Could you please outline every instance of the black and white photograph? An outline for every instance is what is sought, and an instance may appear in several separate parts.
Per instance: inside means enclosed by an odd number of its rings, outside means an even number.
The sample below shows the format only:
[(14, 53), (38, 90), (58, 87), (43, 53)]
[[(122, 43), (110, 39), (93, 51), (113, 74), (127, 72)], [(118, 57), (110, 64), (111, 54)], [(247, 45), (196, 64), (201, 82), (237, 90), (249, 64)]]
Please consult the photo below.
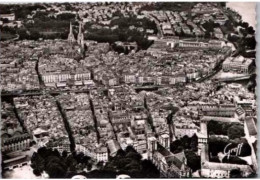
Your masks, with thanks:
[(110, 178), (114, 179), (183, 178), (254, 178), (258, 176), (257, 147), (257, 126), (256, 79), (257, 75), (256, 64), (256, 2), (162, 2), (121, 2), (91, 2), (87, 1), (75, 2), (20, 2), (0, 2), (0, 62), (1, 92), (1, 177), (8, 179), (47, 179), (51, 178), (74, 179), (93, 179)]

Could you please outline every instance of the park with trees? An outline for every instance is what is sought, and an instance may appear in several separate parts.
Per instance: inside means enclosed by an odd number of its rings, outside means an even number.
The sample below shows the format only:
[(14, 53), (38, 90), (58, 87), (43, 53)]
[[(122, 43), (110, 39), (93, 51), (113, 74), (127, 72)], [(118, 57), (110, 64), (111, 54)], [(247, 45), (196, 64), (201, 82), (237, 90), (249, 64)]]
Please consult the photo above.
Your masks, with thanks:
[(31, 166), (35, 175), (40, 176), (43, 172), (47, 173), (50, 178), (70, 178), (76, 175), (83, 175), (89, 178), (116, 178), (116, 176), (122, 174), (126, 174), (133, 178), (160, 178), (160, 173), (150, 160), (142, 159), (142, 157), (132, 146), (128, 146), (125, 150), (120, 149), (117, 153), (115, 157), (110, 157), (107, 163), (100, 162), (96, 164), (90, 157), (85, 155), (81, 152), (77, 152), (69, 153), (65, 151), (61, 153), (56, 149), (52, 149), (44, 147), (39, 148), (37, 152), (34, 153), (31, 159)]
[[(159, 170), (155, 167), (151, 161), (146, 159), (142, 159), (142, 157), (132, 146), (128, 146), (125, 150), (120, 149), (117, 153), (115, 157), (111, 157), (107, 163), (98, 170), (91, 172), (86, 176), (91, 178), (94, 172), (95, 173), (99, 176), (93, 176), (93, 177), (97, 178), (115, 178), (115, 175), (123, 174), (127, 174), (128, 175), (132, 178), (159, 178), (160, 176)], [(104, 176), (103, 174), (104, 171)]]
[[(107, 42), (111, 44), (112, 44), (118, 41), (127, 42), (136, 42), (138, 46), (138, 49), (147, 49), (152, 43), (152, 41), (149, 41), (146, 37), (146, 29), (150, 29), (154, 30), (155, 35), (158, 32), (155, 22), (149, 20), (148, 18), (138, 19), (136, 15), (129, 15), (129, 17), (125, 17), (121, 14), (119, 13), (117, 17), (117, 18), (112, 19), (110, 23), (110, 28), (105, 28), (101, 25), (97, 28), (98, 27), (93, 27), (91, 23), (87, 23), (84, 27), (84, 29), (88, 31), (85, 35), (85, 39), (93, 40), (99, 42)], [(136, 28), (143, 28), (143, 32), (137, 30)], [(136, 27), (133, 29), (129, 29), (130, 26)], [(112, 29), (111, 27), (117, 27), (116, 29)]]
[(233, 139), (239, 138), (245, 136), (244, 132), (244, 128), (243, 124), (239, 123), (231, 123), (215, 121), (209, 121), (207, 125), (208, 131), (210, 136), (211, 135), (221, 135), (228, 136), (228, 138)]
[[(237, 138), (232, 140), (232, 139), (215, 136), (211, 136), (208, 141), (209, 147), (209, 155), (210, 161), (215, 162), (220, 162), (220, 160), (218, 156), (220, 152), (221, 153), (225, 155), (224, 156), (222, 160), (223, 163), (240, 164), (247, 164), (247, 162), (238, 157), (246, 157), (251, 155), (251, 148), (246, 139), (244, 138)], [(238, 148), (238, 145), (242, 145), (240, 153), (238, 155), (235, 151), (230, 153), (230, 155), (228, 158), (226, 153), (230, 151), (229, 150), (236, 148)]]
[(237, 148), (239, 144), (243, 144), (239, 156), (242, 157), (250, 156), (251, 154), (251, 148), (247, 141), (244, 137), (245, 136), (244, 129), (244, 125), (240, 123), (231, 123), (215, 121), (209, 121), (207, 125), (208, 130), (209, 134), (210, 135), (208, 140), (209, 148), (209, 155), (210, 161), (215, 162), (220, 162), (219, 156), (218, 158), (219, 153), (223, 153), (224, 155), (223, 159), (222, 160), (223, 163), (240, 164), (247, 164), (247, 162), (238, 157), (235, 152), (230, 154), (229, 158), (226, 154), (230, 149)]
[(70, 174), (74, 174), (86, 168), (89, 170), (91, 170), (93, 162), (90, 157), (85, 155), (82, 152), (78, 153), (74, 152), (69, 154), (66, 150), (61, 153), (56, 149), (52, 149), (44, 147), (40, 147), (38, 151), (33, 154), (31, 160), (31, 166), (33, 170), (33, 172), (36, 176), (40, 176), (43, 172), (46, 172), (49, 176), (51, 178), (67, 178)]

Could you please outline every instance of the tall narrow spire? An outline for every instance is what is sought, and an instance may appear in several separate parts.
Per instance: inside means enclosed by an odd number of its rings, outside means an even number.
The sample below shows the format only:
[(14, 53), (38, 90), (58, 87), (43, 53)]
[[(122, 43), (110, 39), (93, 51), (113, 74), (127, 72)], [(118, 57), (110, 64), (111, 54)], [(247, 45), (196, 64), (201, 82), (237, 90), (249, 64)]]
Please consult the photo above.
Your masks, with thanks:
[(75, 38), (73, 32), (72, 25), (70, 21), (70, 31), (68, 37), (68, 42), (71, 43), (75, 42)]
[(79, 28), (77, 40), (78, 44), (81, 44), (82, 28), (82, 25), (80, 21), (79, 23)]
[(83, 48), (84, 48), (84, 34), (82, 32), (82, 22), (79, 22), (79, 31), (77, 39), (77, 43)]
[(80, 21), (79, 26), (79, 34), (83, 33), (82, 32), (82, 23)]
[(70, 33), (72, 33), (72, 25), (70, 21)]

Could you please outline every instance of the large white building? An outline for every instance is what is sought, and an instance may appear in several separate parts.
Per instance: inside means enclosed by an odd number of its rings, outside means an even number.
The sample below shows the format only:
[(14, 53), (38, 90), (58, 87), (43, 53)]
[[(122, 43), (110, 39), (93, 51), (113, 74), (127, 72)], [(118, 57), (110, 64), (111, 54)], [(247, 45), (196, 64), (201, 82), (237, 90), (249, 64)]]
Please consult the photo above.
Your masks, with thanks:
[(236, 57), (230, 57), (226, 59), (223, 63), (223, 71), (227, 72), (228, 71), (236, 72), (245, 74), (249, 74), (251, 69), (252, 61), (253, 63), (252, 59), (244, 58), (243, 56), (240, 56)]

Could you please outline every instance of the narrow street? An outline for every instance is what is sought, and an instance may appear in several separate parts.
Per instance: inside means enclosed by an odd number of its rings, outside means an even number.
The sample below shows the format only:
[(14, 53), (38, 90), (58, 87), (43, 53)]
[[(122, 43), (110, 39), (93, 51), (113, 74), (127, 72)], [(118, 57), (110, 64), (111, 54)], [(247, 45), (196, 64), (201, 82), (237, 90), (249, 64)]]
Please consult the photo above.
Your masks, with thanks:
[(44, 82), (40, 73), (39, 72), (39, 63), (40, 57), (38, 56), (35, 67), (36, 73), (37, 73), (40, 86), (40, 89), (43, 89), (45, 87)]
[(94, 122), (95, 129), (97, 136), (97, 140), (99, 144), (100, 141), (100, 135), (98, 129), (97, 123), (97, 119), (95, 113), (95, 111), (92, 100), (89, 96), (89, 102), (92, 113), (93, 120)]
[(19, 114), (18, 116), (18, 111), (16, 107), (15, 106), (13, 99), (12, 97), (11, 99), (11, 103), (13, 107), (13, 112), (14, 110), (15, 115), (23, 129), (28, 132), (28, 131), (24, 124), (24, 120), (20, 118)]
[(110, 113), (108, 113), (108, 119), (110, 124), (111, 124), (113, 132), (115, 136), (116, 140), (119, 140), (117, 138), (117, 134), (115, 128), (114, 130), (113, 122), (112, 124)]
[(59, 110), (62, 117), (65, 128), (68, 134), (69, 139), (70, 143), (70, 148), (71, 152), (75, 151), (75, 146), (76, 148), (75, 141), (73, 135), (73, 133), (71, 129), (70, 125), (68, 121), (68, 119), (64, 110), (61, 105), (59, 101), (55, 99), (57, 107), (58, 107), (58, 111)]
[(148, 116), (147, 121), (151, 128), (154, 133), (155, 133), (155, 128), (153, 124), (153, 120), (151, 114), (147, 105), (147, 101), (145, 96), (144, 99), (144, 108), (146, 109), (147, 113), (147, 118)]

